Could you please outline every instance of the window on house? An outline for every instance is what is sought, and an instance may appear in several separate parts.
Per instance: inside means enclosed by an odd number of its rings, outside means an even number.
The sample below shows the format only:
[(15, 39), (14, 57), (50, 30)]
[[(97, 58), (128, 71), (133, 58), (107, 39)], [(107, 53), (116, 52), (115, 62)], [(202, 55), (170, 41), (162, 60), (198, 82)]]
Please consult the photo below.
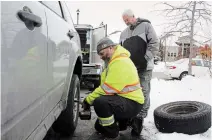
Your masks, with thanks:
[(171, 53), (171, 58), (173, 55), (173, 53)]
[(170, 53), (168, 53), (168, 56), (170, 56)]
[(174, 57), (176, 57), (176, 53), (174, 53)]

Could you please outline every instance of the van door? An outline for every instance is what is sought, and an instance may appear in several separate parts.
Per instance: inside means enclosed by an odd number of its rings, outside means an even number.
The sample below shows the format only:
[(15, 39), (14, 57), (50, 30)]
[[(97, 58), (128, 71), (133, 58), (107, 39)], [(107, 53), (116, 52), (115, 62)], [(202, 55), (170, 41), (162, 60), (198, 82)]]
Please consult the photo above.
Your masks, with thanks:
[(75, 44), (73, 40), (76, 38), (76, 31), (74, 30), (74, 26), (68, 23), (64, 17), (64, 12), (63, 14), (61, 3), (57, 1), (42, 1), (42, 2), (46, 7), (46, 11), (48, 30), (48, 77), (49, 93), (46, 101), (45, 108), (44, 113), (45, 111), (44, 117), (47, 116), (49, 111), (53, 109), (55, 105), (57, 105), (61, 99), (62, 95), (64, 91), (66, 78), (67, 78), (69, 67), (74, 68), (73, 64), (76, 59), (76, 53), (73, 49)]
[(103, 63), (103, 62), (98, 55), (97, 52), (96, 47), (97, 49), (97, 44), (102, 38), (107, 36), (107, 25), (104, 25), (97, 28), (93, 28), (95, 29), (91, 30), (92, 37), (91, 48), (91, 62), (89, 63)]
[(33, 131), (40, 123), (42, 119), (43, 109), (43, 104), (42, 100), (44, 96), (47, 91), (46, 79), (47, 71), (47, 33), (46, 18), (45, 14), (44, 7), (40, 2), (30, 2), (25, 1), (13, 2), (6, 1), (1, 3), (1, 39), (3, 43), (1, 45), (1, 51), (2, 56), (1, 67), (2, 65), (1, 72), (1, 99), (1, 140), (25, 140)]

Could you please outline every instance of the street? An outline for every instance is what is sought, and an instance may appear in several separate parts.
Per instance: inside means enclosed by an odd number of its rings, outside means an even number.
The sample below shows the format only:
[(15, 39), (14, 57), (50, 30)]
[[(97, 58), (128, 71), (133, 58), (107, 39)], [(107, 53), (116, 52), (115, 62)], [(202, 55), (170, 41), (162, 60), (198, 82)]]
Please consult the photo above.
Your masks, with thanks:
[[(96, 115), (92, 107), (92, 116), (91, 120), (82, 120), (78, 119), (78, 123), (77, 127), (73, 136), (69, 137), (62, 137), (58, 135), (60, 134), (56, 134), (53, 130), (50, 130), (44, 139), (45, 140), (84, 140), (88, 139), (89, 135), (90, 136), (94, 131), (95, 133), (94, 124), (96, 120)], [(159, 72), (153, 72), (153, 78), (163, 79), (167, 79), (166, 78), (163, 73)], [(81, 89), (81, 98), (82, 98), (86, 97), (88, 92), (90, 92), (86, 89)]]

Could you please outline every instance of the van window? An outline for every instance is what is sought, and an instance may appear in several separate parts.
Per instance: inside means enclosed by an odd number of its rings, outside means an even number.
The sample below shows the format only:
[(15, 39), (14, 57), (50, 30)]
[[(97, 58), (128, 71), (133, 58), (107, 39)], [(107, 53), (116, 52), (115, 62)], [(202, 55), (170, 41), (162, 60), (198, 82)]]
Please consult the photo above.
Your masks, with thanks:
[(70, 11), (66, 3), (64, 2), (61, 3), (61, 4), (63, 11), (64, 15), (64, 19), (70, 24), (72, 29), (74, 29), (74, 24), (71, 16)]
[(41, 2), (54, 12), (61, 17), (62, 17), (62, 14), (60, 5), (58, 1), (43, 1)]

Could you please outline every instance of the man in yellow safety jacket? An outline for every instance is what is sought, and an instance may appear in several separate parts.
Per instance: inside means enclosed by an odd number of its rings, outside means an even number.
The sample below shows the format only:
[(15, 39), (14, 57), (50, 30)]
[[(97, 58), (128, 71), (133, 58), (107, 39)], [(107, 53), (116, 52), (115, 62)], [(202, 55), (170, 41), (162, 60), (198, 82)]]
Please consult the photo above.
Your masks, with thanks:
[(121, 46), (114, 43), (108, 38), (103, 38), (98, 42), (97, 47), (97, 53), (105, 63), (106, 67), (101, 76), (101, 85), (86, 97), (83, 103), (84, 109), (88, 108), (93, 105), (98, 118), (95, 124), (95, 129), (108, 139), (118, 139), (120, 129), (119, 122), (125, 122), (130, 119), (136, 116), (142, 108), (144, 102), (144, 98), (141, 87), (140, 88), (140, 83), (136, 67), (129, 57), (130, 57), (130, 53), (126, 49)]

